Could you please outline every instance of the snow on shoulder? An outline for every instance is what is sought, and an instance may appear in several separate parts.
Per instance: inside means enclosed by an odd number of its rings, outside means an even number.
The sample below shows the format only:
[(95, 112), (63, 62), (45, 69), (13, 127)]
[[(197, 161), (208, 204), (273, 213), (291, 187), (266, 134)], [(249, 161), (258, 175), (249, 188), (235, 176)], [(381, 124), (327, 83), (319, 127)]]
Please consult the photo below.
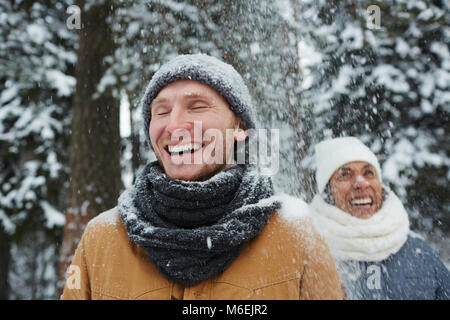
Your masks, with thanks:
[(306, 202), (301, 199), (287, 194), (282, 193), (277, 195), (278, 198), (281, 203), (281, 207), (278, 212), (280, 216), (287, 220), (296, 220), (300, 218), (304, 218), (309, 217), (309, 208)]
[(106, 211), (91, 219), (88, 224), (91, 227), (100, 225), (105, 226), (116, 226), (119, 220), (119, 212), (117, 207), (115, 207), (111, 209)]

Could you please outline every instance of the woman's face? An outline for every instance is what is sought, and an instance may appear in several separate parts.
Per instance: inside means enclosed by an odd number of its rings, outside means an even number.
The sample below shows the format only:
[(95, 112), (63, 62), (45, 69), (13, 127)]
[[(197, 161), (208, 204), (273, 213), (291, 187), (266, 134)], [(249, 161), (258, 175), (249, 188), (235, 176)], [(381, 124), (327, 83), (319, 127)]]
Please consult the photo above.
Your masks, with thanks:
[(380, 180), (374, 167), (367, 162), (355, 161), (346, 164), (340, 167), (333, 175), (330, 180), (331, 192), (337, 207), (357, 218), (366, 219), (370, 217), (374, 214), (381, 208), (382, 200), (382, 186)]

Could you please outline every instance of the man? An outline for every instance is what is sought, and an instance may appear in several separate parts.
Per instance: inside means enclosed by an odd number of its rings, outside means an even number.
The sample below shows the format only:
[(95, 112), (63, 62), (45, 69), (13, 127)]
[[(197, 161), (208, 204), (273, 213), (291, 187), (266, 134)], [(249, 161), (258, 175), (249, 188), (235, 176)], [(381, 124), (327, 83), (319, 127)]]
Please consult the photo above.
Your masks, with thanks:
[(134, 185), (120, 196), (117, 207), (95, 218), (88, 224), (72, 262), (62, 299), (342, 299), (343, 295), (339, 276), (327, 246), (306, 220), (289, 223), (277, 214), (281, 202), (274, 197), (271, 179), (260, 175), (249, 163), (234, 163), (236, 144), (247, 141), (248, 130), (255, 127), (253, 108), (248, 90), (243, 80), (233, 67), (213, 57), (199, 54), (179, 56), (165, 64), (156, 72), (148, 86), (142, 101), (145, 134), (158, 160), (148, 164), (138, 176)]
[(377, 158), (361, 141), (353, 137), (345, 137), (322, 141), (316, 147), (316, 161), (317, 167), (316, 176), (318, 192), (310, 205), (311, 213), (316, 226), (327, 242), (336, 260), (346, 288), (347, 298), (352, 299), (450, 299), (450, 273), (425, 242), (410, 232), (408, 216), (402, 204), (395, 194), (382, 184), (381, 171)]

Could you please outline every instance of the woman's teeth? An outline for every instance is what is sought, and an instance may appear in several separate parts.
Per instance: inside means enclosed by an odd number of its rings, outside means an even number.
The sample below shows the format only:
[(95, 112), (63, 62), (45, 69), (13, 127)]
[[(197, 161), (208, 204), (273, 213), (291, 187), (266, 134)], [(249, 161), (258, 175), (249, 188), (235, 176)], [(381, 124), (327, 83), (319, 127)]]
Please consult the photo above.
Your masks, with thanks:
[(371, 198), (362, 198), (360, 199), (355, 199), (350, 201), (350, 204), (353, 205), (372, 205), (372, 201), (373, 202)]

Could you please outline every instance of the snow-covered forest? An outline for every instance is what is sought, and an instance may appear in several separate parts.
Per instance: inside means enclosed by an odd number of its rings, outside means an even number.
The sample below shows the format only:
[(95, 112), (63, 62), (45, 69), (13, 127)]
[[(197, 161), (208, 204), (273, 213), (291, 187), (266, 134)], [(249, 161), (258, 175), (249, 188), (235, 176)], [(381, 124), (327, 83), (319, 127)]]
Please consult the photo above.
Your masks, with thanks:
[(274, 179), (277, 189), (310, 201), (315, 191), (313, 145), (324, 138), (351, 135), (360, 137), (377, 155), (382, 165), (383, 179), (402, 200), (410, 215), (411, 229), (420, 234), (431, 244), (446, 265), (450, 266), (450, 40), (450, 1), (388, 0), (383, 1), (349, 0), (287, 0), (211, 1), (207, 0), (95, 1), (50, 0), (44, 1), (0, 0), (0, 299), (58, 299), (67, 264), (89, 219), (114, 206), (121, 191), (132, 183), (136, 172), (154, 156), (145, 142), (139, 102), (146, 85), (160, 65), (179, 54), (201, 52), (216, 56), (231, 64), (243, 75), (257, 107), (260, 127), (280, 129), (280, 169)]

